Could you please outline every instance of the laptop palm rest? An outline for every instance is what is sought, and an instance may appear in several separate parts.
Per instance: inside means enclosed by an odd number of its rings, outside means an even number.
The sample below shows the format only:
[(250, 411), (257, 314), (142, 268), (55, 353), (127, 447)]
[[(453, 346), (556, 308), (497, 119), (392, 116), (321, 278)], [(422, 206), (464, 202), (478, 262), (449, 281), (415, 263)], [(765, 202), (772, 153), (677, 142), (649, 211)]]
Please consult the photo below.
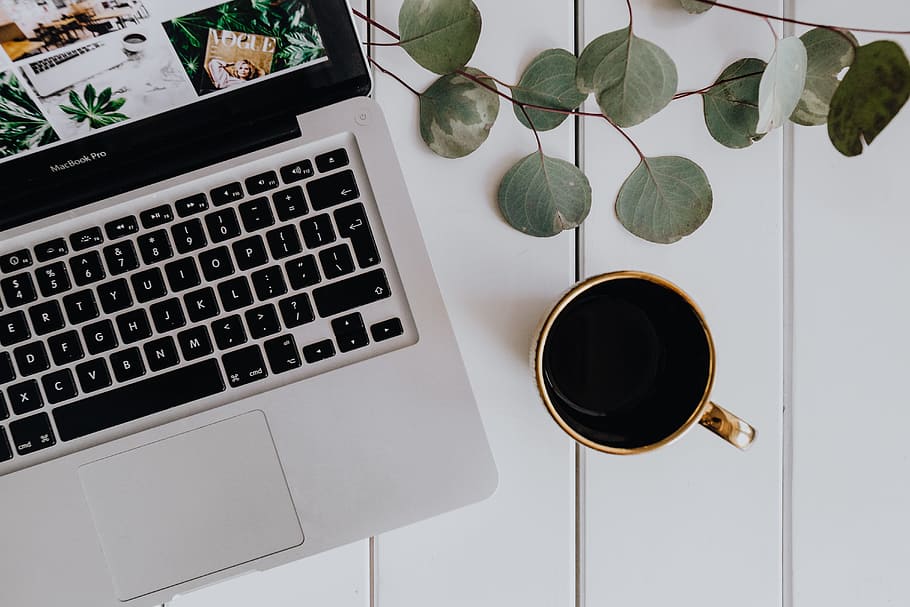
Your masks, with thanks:
[(303, 534), (264, 414), (258, 410), (81, 466), (79, 473), (119, 600), (126, 601), (302, 544)]

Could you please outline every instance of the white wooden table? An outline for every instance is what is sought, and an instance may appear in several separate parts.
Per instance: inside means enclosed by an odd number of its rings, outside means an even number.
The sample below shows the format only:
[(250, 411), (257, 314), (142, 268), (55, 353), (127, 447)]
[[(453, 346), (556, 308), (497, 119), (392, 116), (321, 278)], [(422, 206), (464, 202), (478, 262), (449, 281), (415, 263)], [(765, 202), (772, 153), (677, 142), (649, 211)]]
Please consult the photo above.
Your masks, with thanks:
[[(533, 138), (504, 105), (488, 142), (469, 158), (450, 162), (435, 156), (419, 141), (415, 97), (389, 78), (378, 75), (374, 94), (384, 107), (501, 472), (500, 488), (489, 501), (272, 571), (240, 578), (175, 600), (172, 607), (296, 606), (369, 607), (505, 607), (637, 606), (838, 607), (906, 605), (910, 594), (910, 483), (907, 479), (907, 370), (910, 366), (910, 273), (906, 268), (910, 222), (904, 153), (910, 133), (910, 110), (905, 110), (861, 158), (844, 159), (829, 145), (824, 127), (777, 130), (747, 151), (722, 149), (705, 131), (699, 98), (682, 99), (630, 133), (648, 155), (683, 154), (704, 166), (716, 194), (713, 215), (696, 234), (672, 246), (651, 245), (625, 233), (614, 218), (612, 199), (638, 159), (628, 145), (600, 121), (589, 121), (576, 133), (571, 121), (543, 137), (546, 153), (583, 164), (594, 188), (594, 208), (582, 231), (542, 240), (521, 235), (502, 222), (494, 201), (498, 180), (510, 165), (534, 149)], [(673, 280), (700, 302), (714, 333), (719, 359), (714, 398), (758, 427), (758, 440), (750, 451), (742, 454), (701, 429), (658, 452), (622, 459), (580, 449), (552, 423), (536, 394), (527, 363), (532, 331), (548, 306), (575, 278), (622, 268), (648, 270)], [(577, 22), (582, 42), (627, 24), (624, 0), (478, 0), (485, 31), (472, 64), (505, 81), (516, 81), (532, 56), (552, 46), (574, 50)], [(733, 60), (748, 56), (769, 57), (774, 41), (762, 20), (717, 9), (695, 18), (678, 10), (675, 0), (634, 0), (636, 33), (664, 47), (678, 63), (681, 91), (707, 86)], [(757, 10), (846, 26), (910, 28), (910, 5), (883, 0), (834, 4), (820, 0), (731, 0)], [(396, 48), (378, 48), (376, 58), (421, 89), (433, 80)], [(371, 14), (394, 29), (401, 0), (376, 0)]]

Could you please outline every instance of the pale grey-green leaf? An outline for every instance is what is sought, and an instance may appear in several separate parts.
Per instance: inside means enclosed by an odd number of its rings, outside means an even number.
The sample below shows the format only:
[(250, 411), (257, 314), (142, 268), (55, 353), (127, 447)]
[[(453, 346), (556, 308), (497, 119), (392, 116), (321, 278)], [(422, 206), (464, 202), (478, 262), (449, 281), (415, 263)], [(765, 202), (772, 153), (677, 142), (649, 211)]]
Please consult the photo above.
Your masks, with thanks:
[[(439, 78), (421, 94), (419, 105), (419, 124), (421, 136), (430, 149), (441, 156), (449, 158), (460, 158), (474, 151), (486, 140), (498, 114), (500, 102), (497, 94), (460, 74), (448, 74)], [(496, 84), (481, 71), (468, 67), (465, 72), (483, 80), (486, 84), (496, 89)]]
[(503, 177), (498, 193), (499, 207), (504, 217), (511, 226), (529, 235), (541, 237), (554, 236), (562, 231), (577, 227), (587, 216), (590, 210), (592, 197), (591, 188), (587, 178), (576, 166), (560, 159), (552, 158), (535, 152), (517, 162)]
[(669, 244), (689, 235), (701, 226), (710, 214), (713, 203), (712, 189), (704, 172), (695, 162), (677, 156), (644, 158), (623, 184), (616, 201), (616, 214), (623, 226), (634, 235), (654, 243)]
[(452, 73), (467, 64), (473, 54), (481, 32), (482, 22), (479, 10), (471, 0), (404, 0), (399, 13), (399, 33), (401, 37), (401, 45), (415, 61), (427, 69), (438, 74)]
[(807, 50), (807, 71), (805, 87), (797, 106), (790, 118), (795, 123), (806, 126), (820, 125), (826, 123), (832, 96), (839, 85), (838, 74), (853, 63), (855, 55), (854, 48), (859, 45), (853, 34), (847, 31), (834, 31), (824, 28), (815, 28), (800, 36)]
[(682, 7), (691, 14), (698, 14), (703, 13), (713, 7), (713, 4), (696, 0), (680, 0)]
[[(511, 89), (513, 98), (523, 103), (565, 110), (573, 110), (583, 102), (587, 95), (579, 91), (576, 85), (575, 77), (577, 58), (571, 53), (562, 49), (549, 49), (541, 53), (531, 61), (525, 70), (518, 84)], [(566, 114), (550, 112), (526, 107), (524, 113), (518, 104), (513, 107), (516, 116), (523, 125), (530, 128), (525, 112), (530, 118), (535, 128), (540, 131), (546, 131), (557, 127), (567, 118)]]
[(724, 69), (713, 86), (703, 94), (705, 124), (713, 138), (724, 146), (732, 148), (745, 148), (764, 136), (755, 132), (758, 119), (758, 96), (760, 80), (766, 64), (762, 60), (755, 58), (745, 58), (737, 61)]
[(799, 38), (792, 36), (776, 42), (775, 50), (762, 76), (759, 89), (759, 117), (756, 129), (757, 133), (765, 133), (783, 125), (795, 109), (805, 85), (807, 64), (807, 55), (805, 46)]

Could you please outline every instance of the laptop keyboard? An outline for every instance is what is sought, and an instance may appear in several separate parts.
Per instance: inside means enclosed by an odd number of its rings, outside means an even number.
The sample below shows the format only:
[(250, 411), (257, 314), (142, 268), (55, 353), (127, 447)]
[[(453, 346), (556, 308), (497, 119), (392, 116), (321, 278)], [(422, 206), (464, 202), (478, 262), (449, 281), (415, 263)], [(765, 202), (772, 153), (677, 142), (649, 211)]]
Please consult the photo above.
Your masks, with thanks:
[[(361, 308), (391, 296), (391, 287), (347, 151), (341, 148), (186, 196), (0, 256), (0, 462), (28, 456), (36, 452), (208, 397), (400, 337), (406, 331), (399, 315), (365, 320)], [(314, 337), (300, 342), (300, 327), (322, 323), (326, 327)]]
[(78, 48), (69, 50), (64, 52), (29, 64), (35, 73), (40, 73), (75, 58), (91, 52), (103, 47), (102, 43), (94, 42)]

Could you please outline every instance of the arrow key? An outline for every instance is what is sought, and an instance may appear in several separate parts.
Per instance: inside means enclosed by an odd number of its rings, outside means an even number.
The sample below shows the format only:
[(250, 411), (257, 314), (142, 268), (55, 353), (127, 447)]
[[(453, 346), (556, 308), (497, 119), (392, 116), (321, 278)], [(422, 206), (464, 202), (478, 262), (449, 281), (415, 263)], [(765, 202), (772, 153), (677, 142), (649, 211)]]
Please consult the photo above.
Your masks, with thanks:
[(324, 340), (304, 347), (302, 351), (306, 361), (311, 364), (331, 357), (335, 355), (335, 349), (331, 340)]

